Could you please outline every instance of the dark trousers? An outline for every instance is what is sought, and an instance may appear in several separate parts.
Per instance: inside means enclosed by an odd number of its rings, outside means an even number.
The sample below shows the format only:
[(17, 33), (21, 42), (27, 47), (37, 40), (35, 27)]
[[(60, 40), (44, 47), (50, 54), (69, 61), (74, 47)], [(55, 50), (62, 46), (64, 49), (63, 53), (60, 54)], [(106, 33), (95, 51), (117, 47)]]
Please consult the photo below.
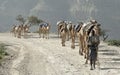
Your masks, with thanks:
[(89, 47), (90, 51), (89, 57), (90, 55), (90, 60), (91, 70), (93, 70), (93, 66), (95, 69), (95, 64), (97, 57), (97, 50), (95, 46), (91, 46)]

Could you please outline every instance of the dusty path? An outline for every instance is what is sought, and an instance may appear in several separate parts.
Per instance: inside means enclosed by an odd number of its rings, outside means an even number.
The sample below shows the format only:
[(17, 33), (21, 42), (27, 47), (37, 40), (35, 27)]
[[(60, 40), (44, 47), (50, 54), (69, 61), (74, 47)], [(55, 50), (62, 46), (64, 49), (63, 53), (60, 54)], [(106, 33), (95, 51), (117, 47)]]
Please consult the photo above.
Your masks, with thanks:
[(1, 33), (0, 36), (0, 41), (11, 44), (11, 45), (19, 47), (19, 49), (13, 49), (19, 52), (18, 56), (14, 61), (13, 59), (12, 65), (10, 70), (10, 74), (13, 75), (120, 75), (120, 48), (116, 47), (108, 46), (104, 43), (101, 43), (99, 50), (99, 55), (100, 67), (96, 66), (98, 67), (94, 70), (93, 71), (89, 70), (90, 68), (89, 64), (85, 65), (84, 63), (85, 61), (82, 55), (81, 57), (78, 52), (78, 47), (77, 45), (75, 49), (71, 49), (70, 46), (70, 42), (68, 41), (66, 42), (66, 46), (64, 47), (61, 46), (61, 40), (58, 38), (56, 38), (56, 35), (51, 34), (50, 37), (50, 39), (46, 39), (38, 38), (38, 35), (36, 34), (31, 34), (33, 35), (29, 38), (25, 39), (19, 39), (12, 36), (11, 34), (7, 33)]

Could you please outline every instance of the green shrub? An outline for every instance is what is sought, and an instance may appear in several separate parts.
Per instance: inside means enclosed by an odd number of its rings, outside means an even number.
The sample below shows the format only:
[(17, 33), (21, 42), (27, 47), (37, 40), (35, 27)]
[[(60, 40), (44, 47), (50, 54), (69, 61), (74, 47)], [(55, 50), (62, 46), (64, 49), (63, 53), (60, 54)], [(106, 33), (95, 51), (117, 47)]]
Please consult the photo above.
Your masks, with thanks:
[(5, 44), (0, 44), (0, 58), (1, 60), (3, 56), (7, 54), (7, 52), (5, 52), (6, 48), (5, 49)]
[(108, 43), (108, 45), (120, 46), (120, 40), (109, 40)]
[(2, 56), (0, 54), (0, 59), (2, 59)]

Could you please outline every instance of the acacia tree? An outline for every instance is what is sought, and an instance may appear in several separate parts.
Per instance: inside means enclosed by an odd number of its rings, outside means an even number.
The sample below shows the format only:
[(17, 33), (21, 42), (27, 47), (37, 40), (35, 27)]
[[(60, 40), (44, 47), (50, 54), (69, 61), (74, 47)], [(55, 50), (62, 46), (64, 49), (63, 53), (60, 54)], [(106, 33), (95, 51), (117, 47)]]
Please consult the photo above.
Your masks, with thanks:
[(40, 19), (37, 19), (39, 18), (35, 16), (31, 16), (26, 19), (28, 20), (30, 24), (35, 25), (40, 23), (44, 21)]
[(25, 23), (25, 20), (22, 15), (18, 15), (16, 18), (16, 20), (23, 24)]

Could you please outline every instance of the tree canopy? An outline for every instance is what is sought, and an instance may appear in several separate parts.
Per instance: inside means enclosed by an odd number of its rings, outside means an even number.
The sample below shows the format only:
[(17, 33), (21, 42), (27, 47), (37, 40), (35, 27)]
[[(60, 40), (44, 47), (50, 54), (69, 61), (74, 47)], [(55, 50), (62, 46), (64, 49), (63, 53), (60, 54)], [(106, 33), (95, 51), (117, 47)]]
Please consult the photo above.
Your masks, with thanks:
[(22, 15), (18, 15), (16, 18), (16, 20), (23, 24), (25, 23), (25, 20)]
[(39, 18), (35, 16), (31, 16), (27, 18), (29, 22), (29, 23), (34, 24), (32, 25), (38, 24), (44, 21), (40, 19), (37, 19)]
[(18, 15), (16, 18), (16, 20), (23, 24), (24, 24), (27, 20), (29, 24), (35, 25), (40, 23), (44, 21), (35, 16), (30, 16), (26, 18), (28, 19), (25, 19), (22, 15)]

